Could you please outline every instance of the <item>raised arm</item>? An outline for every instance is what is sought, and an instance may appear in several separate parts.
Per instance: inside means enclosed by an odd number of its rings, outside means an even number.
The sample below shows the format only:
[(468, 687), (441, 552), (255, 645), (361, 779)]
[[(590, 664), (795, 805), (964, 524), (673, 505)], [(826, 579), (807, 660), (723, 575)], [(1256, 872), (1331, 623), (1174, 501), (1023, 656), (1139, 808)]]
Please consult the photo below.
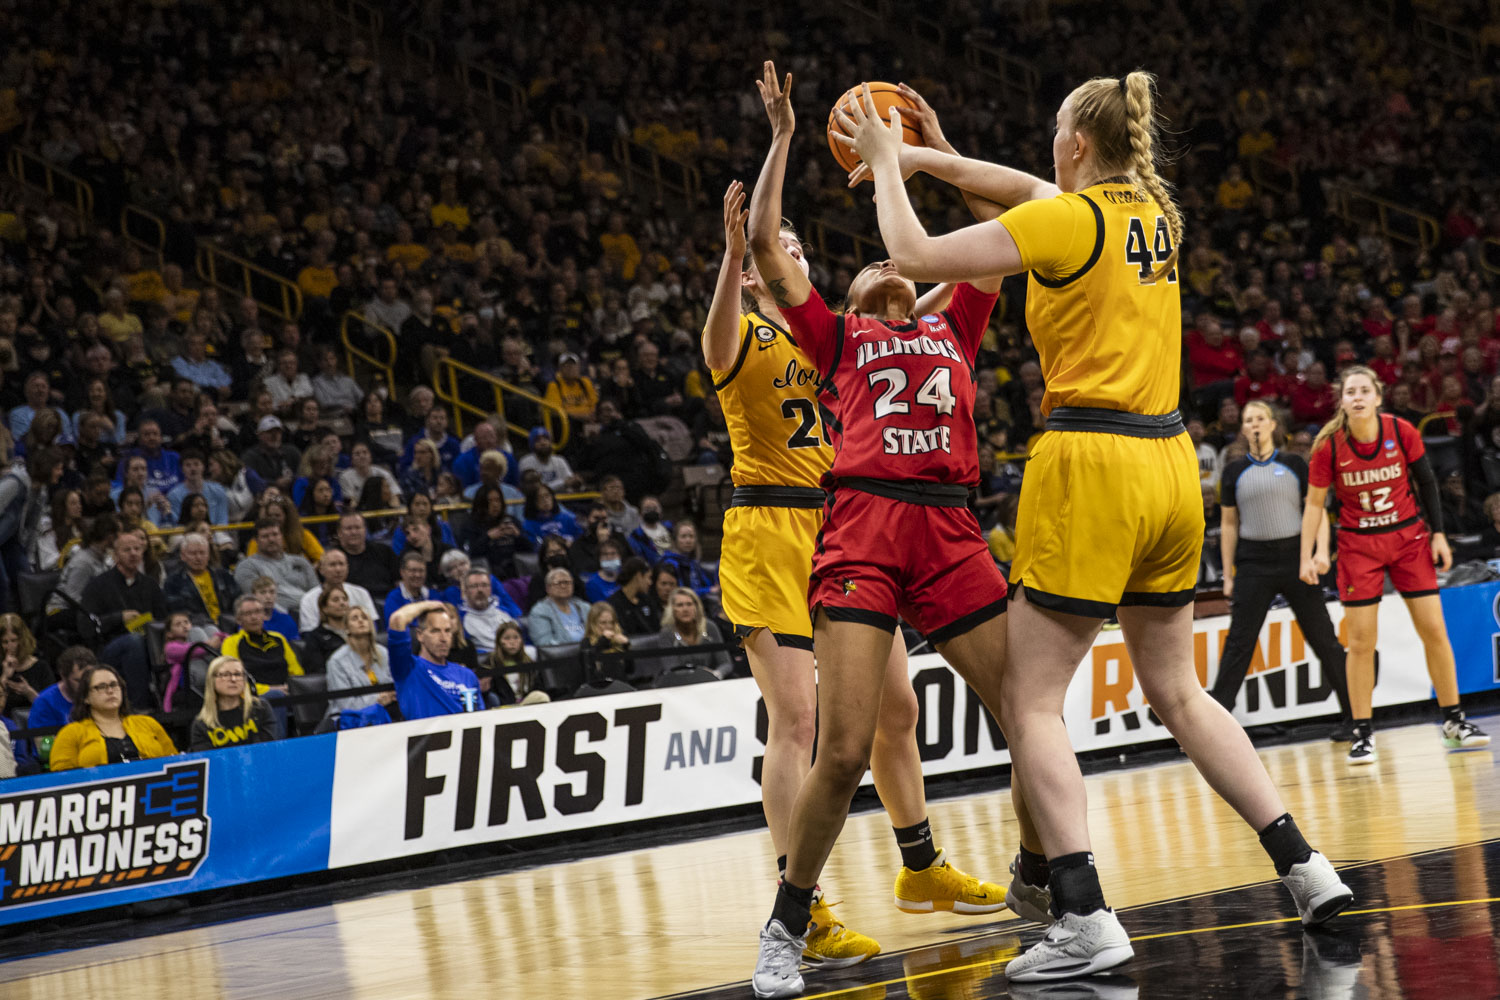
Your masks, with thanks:
[(725, 250), (711, 305), (702, 335), (702, 348), (705, 361), (711, 370), (725, 371), (733, 366), (740, 350), (742, 272), (746, 244), (745, 229), (748, 213), (744, 210), (745, 196), (742, 184), (734, 180), (724, 195)]
[[(903, 169), (908, 166), (954, 185), (971, 197), (976, 196), (1001, 208), (1011, 208), (1028, 201), (1054, 197), (1061, 192), (1055, 184), (1019, 170), (950, 153), (934, 148), (910, 147), (903, 157)], [(999, 210), (987, 217), (993, 220)]]
[(388, 625), (388, 632), (406, 631), (410, 623), (428, 611), (443, 608), (443, 603), (439, 601), (428, 600), (408, 604), (397, 610), (390, 618)]
[(753, 193), (749, 214), (749, 245), (761, 276), (779, 309), (801, 306), (811, 294), (811, 284), (794, 259), (780, 243), (782, 190), (789, 147), (795, 124), (790, 97), (792, 75), (788, 72), (784, 85), (779, 83), (773, 62), (766, 61), (763, 66), (763, 79), (756, 82), (772, 126), (772, 143)]

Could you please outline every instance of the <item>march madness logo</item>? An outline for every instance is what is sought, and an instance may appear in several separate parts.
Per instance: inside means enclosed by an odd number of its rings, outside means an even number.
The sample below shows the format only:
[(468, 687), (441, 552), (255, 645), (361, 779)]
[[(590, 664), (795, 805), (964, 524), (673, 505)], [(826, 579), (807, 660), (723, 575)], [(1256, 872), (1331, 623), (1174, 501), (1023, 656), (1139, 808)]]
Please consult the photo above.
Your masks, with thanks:
[(0, 907), (190, 878), (206, 859), (209, 829), (206, 807), (207, 761), (173, 764), (157, 772), (0, 796)]

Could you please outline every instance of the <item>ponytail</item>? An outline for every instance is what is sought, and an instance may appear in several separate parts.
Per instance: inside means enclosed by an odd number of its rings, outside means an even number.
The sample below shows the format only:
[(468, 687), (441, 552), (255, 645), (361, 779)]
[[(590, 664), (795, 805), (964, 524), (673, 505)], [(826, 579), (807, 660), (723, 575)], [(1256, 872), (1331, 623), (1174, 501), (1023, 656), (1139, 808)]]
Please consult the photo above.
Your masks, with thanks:
[(1168, 183), (1157, 174), (1154, 152), (1159, 125), (1154, 109), (1154, 75), (1138, 70), (1126, 75), (1124, 88), (1127, 124), (1130, 146), (1129, 171), (1135, 178), (1139, 187), (1155, 201), (1167, 223), (1172, 246), (1171, 253), (1143, 283), (1153, 283), (1166, 277), (1177, 267), (1184, 228), (1180, 212), (1172, 197)]

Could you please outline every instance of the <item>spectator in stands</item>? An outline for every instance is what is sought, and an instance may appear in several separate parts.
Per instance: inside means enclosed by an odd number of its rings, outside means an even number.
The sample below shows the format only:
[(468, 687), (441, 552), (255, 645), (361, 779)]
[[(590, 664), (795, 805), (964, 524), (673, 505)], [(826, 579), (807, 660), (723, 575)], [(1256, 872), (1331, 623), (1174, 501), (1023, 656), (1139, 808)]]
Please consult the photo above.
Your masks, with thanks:
[(633, 556), (624, 560), (619, 571), (617, 580), (618, 586), (607, 602), (615, 609), (618, 621), (628, 635), (636, 636), (657, 633), (660, 628), (660, 614), (653, 612), (648, 596), (652, 576), (651, 569), (641, 558)]
[(497, 577), (508, 578), (520, 575), (516, 562), (516, 553), (534, 551), (534, 546), (518, 521), (507, 512), (504, 497), (498, 486), (484, 486), (475, 495), (471, 512), (460, 541), (461, 546), (473, 560), (485, 562)]
[[(328, 658), (326, 683), (329, 691), (349, 690), (392, 683), (389, 656), (386, 648), (375, 641), (374, 623), (362, 609), (355, 607), (349, 610), (347, 621), (348, 641)], [(343, 711), (357, 712), (376, 704), (389, 709), (398, 701), (395, 691), (337, 697), (329, 699), (326, 717), (336, 718)]]
[(572, 573), (564, 567), (547, 570), (545, 577), (546, 596), (532, 608), (526, 620), (528, 631), (537, 646), (548, 646), (583, 642), (589, 605), (574, 596), (574, 581)]
[(273, 710), (282, 722), (281, 731), (285, 732), (284, 709), (274, 704), (277, 695), (286, 695), (289, 676), (303, 676), (304, 671), (296, 652), (286, 635), (265, 629), (266, 611), (262, 601), (252, 595), (242, 595), (236, 602), (234, 614), (240, 630), (224, 639), (221, 648), (222, 655), (239, 659), (254, 682), (255, 693), (264, 696), (270, 694), (273, 700)]
[(74, 468), (85, 481), (102, 474), (107, 483), (118, 463), (118, 453), (112, 444), (103, 439), (113, 425), (102, 415), (83, 413), (79, 425), (79, 436), (74, 453)]
[[(281, 526), (283, 530), (283, 543), (288, 554), (304, 556), (311, 565), (322, 559), (324, 547), (312, 533), (302, 526), (300, 514), (295, 504), (277, 488), (269, 488), (261, 495), (256, 520), (268, 520)], [(258, 541), (252, 538), (246, 550), (248, 555), (255, 555), (258, 551)]]
[(479, 457), (478, 468), (478, 481), (463, 489), (463, 497), (472, 500), (482, 488), (493, 487), (501, 492), (505, 506), (518, 511), (524, 503), (524, 493), (504, 480), (509, 470), (509, 460), (504, 452), (495, 449), (483, 452)]
[(0, 686), (7, 690), (13, 706), (34, 704), (38, 696), (37, 686), (46, 687), (53, 677), (53, 672), (48, 663), (37, 655), (36, 639), (19, 614), (0, 614)]
[(596, 604), (608, 600), (620, 586), (620, 574), (623, 563), (621, 547), (612, 537), (599, 542), (599, 559), (597, 572), (586, 577), (586, 595), (589, 601)]
[(184, 499), (190, 495), (199, 495), (207, 502), (209, 522), (214, 525), (230, 524), (228, 494), (222, 486), (205, 478), (206, 464), (205, 458), (200, 452), (186, 451), (181, 455), (181, 467), (182, 481), (167, 492), (166, 497), (170, 505), (172, 520), (180, 523)]
[(338, 523), (338, 547), (347, 558), (348, 566), (347, 580), (365, 590), (373, 598), (382, 598), (394, 588), (400, 574), (396, 555), (390, 546), (370, 539), (364, 518), (355, 512), (342, 514)]
[(200, 751), (272, 741), (280, 736), (270, 705), (252, 693), (244, 664), (236, 658), (226, 655), (217, 657), (208, 666), (204, 682), (205, 696), (202, 708), (193, 721), (190, 732), (189, 751)]
[[(456, 544), (452, 529), (446, 519), (439, 517), (435, 510), (432, 496), (423, 490), (412, 494), (408, 500), (408, 516), (420, 518), (428, 523), (433, 538), (439, 540), (446, 546), (452, 546)], [(404, 545), (404, 529), (398, 528), (392, 539), (392, 546), (398, 555)]]
[(394, 463), (401, 455), (404, 445), (404, 434), (400, 422), (388, 414), (387, 403), (380, 393), (371, 390), (363, 399), (354, 425), (355, 439), (369, 441), (376, 460), (383, 463)]
[[(81, 544), (73, 549), (64, 561), (57, 589), (75, 603), (81, 600), (84, 589), (91, 580), (103, 574), (112, 564), (112, 549), (119, 522), (117, 516), (112, 512), (98, 515), (87, 522)], [(48, 602), (48, 613), (61, 610), (67, 606), (60, 596), (54, 595)]]
[(33, 547), (46, 503), (47, 492), (61, 480), (65, 466), (64, 452), (55, 448), (43, 448), (29, 456), (25, 464), (17, 463), (0, 476), (0, 602), (7, 601), (14, 582), (29, 568), (27, 551)]
[(599, 403), (596, 419), (600, 429), (583, 442), (580, 458), (582, 465), (598, 474), (616, 476), (623, 480), (626, 495), (637, 496), (665, 489), (670, 483), (671, 465), (663, 450), (639, 423), (623, 418), (613, 402), (606, 401)]
[(19, 442), (26, 436), (37, 414), (44, 411), (54, 412), (60, 420), (62, 437), (71, 441), (74, 436), (74, 425), (64, 413), (52, 405), (51, 399), (52, 391), (48, 376), (44, 371), (33, 371), (23, 382), (24, 403), (11, 409), (7, 421), (12, 437)]
[(167, 576), (162, 590), (169, 610), (186, 612), (195, 626), (216, 629), (221, 618), (230, 613), (241, 591), (233, 575), (226, 570), (211, 564), (211, 546), (208, 536), (200, 534), (188, 534), (183, 539), (178, 551), (182, 567)]
[(426, 441), (432, 445), (437, 453), (438, 459), (437, 466), (441, 469), (450, 469), (460, 453), (460, 441), (449, 432), (449, 422), (447, 409), (435, 406), (429, 410), (424, 418), (422, 432), (412, 437), (405, 445), (402, 458), (402, 468), (411, 466), (416, 462), (415, 449), (419, 442)]
[(257, 552), (241, 560), (235, 570), (235, 579), (242, 592), (249, 593), (254, 581), (261, 576), (268, 576), (277, 582), (275, 606), (289, 612), (298, 610), (304, 595), (319, 585), (311, 563), (303, 556), (286, 553), (282, 524), (264, 518), (256, 523)]
[(633, 377), (642, 412), (632, 416), (656, 416), (669, 415), (680, 416), (684, 401), (679, 381), (660, 364), (660, 351), (656, 344), (647, 339), (639, 342), (636, 352), (636, 361)]
[(1332, 416), (1338, 404), (1334, 388), (1328, 381), (1325, 366), (1320, 362), (1314, 362), (1308, 369), (1302, 382), (1292, 387), (1289, 393), (1290, 407), (1294, 425), (1325, 424)]
[(296, 351), (291, 349), (282, 349), (276, 353), (276, 367), (274, 372), (263, 380), (263, 387), (271, 394), (275, 410), (284, 418), (292, 413), (299, 401), (314, 397), (313, 386), (308, 376), (300, 371), (300, 364)]
[[(471, 670), (448, 661), (457, 622), (441, 602), (425, 601), (408, 605), (398, 610), (389, 622), (388, 647), (390, 670), (397, 689), (399, 707), (403, 718), (409, 720), (480, 710), (483, 706), (478, 676)], [(415, 638), (407, 629), (414, 625)]]
[(306, 450), (299, 465), (299, 477), (294, 482), (291, 494), (294, 503), (301, 507), (312, 486), (319, 482), (327, 483), (333, 501), (342, 502), (344, 498), (337, 477), (336, 463), (338, 452), (331, 444), (313, 443)]
[(154, 419), (142, 419), (137, 426), (137, 448), (124, 450), (117, 475), (124, 482), (125, 464), (133, 457), (144, 457), (147, 464), (147, 482), (143, 490), (166, 494), (182, 480), (179, 454), (163, 447), (163, 436), (160, 424)]
[(569, 546), (570, 566), (578, 578), (585, 579), (599, 569), (600, 547), (604, 541), (611, 540), (615, 542), (619, 551), (623, 554), (627, 552), (629, 547), (625, 537), (614, 530), (608, 519), (608, 511), (601, 502), (595, 501), (590, 507), (583, 525), (583, 534)]
[(349, 580), (350, 564), (347, 554), (339, 548), (329, 548), (316, 566), (323, 583), (301, 596), (298, 613), (300, 630), (306, 635), (319, 626), (323, 592), (332, 587), (339, 587), (345, 592), (347, 605), (361, 607), (372, 619), (376, 619), (377, 613), (372, 593), (366, 588)]
[(624, 658), (618, 655), (628, 650), (630, 646), (630, 638), (621, 628), (614, 609), (610, 604), (602, 601), (591, 604), (588, 612), (583, 643), (596, 657), (595, 661), (604, 677), (611, 679), (624, 679), (629, 670), (629, 666)]
[(384, 617), (386, 621), (398, 610), (408, 604), (420, 601), (439, 599), (438, 592), (426, 586), (427, 576), (427, 565), (424, 557), (420, 552), (408, 551), (400, 559), (400, 575), (398, 584), (387, 593), (384, 602)]
[(648, 495), (642, 499), (640, 509), (640, 524), (628, 535), (628, 543), (633, 553), (654, 566), (669, 548), (672, 540), (671, 523), (663, 520), (663, 511), (661, 502), (657, 497)]
[(170, 523), (172, 515), (170, 503), (162, 493), (148, 484), (149, 470), (146, 457), (135, 455), (121, 460), (124, 470), (124, 479), (112, 492), (123, 516), (127, 506), (126, 495), (132, 493), (139, 497), (141, 509), (133, 515), (138, 518), (149, 516), (153, 526)]
[(362, 497), (366, 483), (372, 478), (381, 478), (389, 483), (393, 501), (398, 502), (401, 495), (399, 485), (394, 475), (387, 469), (374, 463), (371, 445), (365, 441), (355, 441), (350, 450), (350, 466), (340, 472), (338, 480), (342, 496), (352, 501)]
[(542, 426), (532, 428), (528, 439), (529, 453), (521, 458), (519, 468), (521, 474), (534, 469), (539, 475), (543, 484), (555, 489), (569, 490), (576, 489), (581, 485), (581, 479), (576, 475), (567, 461), (553, 451), (553, 442), (550, 433)]
[(284, 491), (290, 491), (300, 462), (300, 455), (294, 447), (283, 443), (284, 424), (276, 415), (265, 415), (256, 423), (258, 443), (240, 455), (243, 466), (268, 484), (274, 484)]
[(33, 701), (27, 724), (31, 728), (50, 728), (63, 726), (68, 723), (73, 705), (78, 701), (81, 681), (84, 672), (97, 665), (98, 661), (93, 651), (83, 645), (69, 646), (59, 655), (55, 666), (57, 682), (43, 689)]
[(441, 560), (452, 547), (443, 542), (433, 539), (429, 521), (415, 514), (410, 514), (402, 521), (402, 553), (415, 552), (421, 555), (428, 568), (428, 580), (433, 581), (441, 578), (440, 569)]
[(99, 331), (118, 345), (143, 335), (144, 329), (139, 317), (127, 310), (124, 292), (118, 288), (110, 288), (103, 297), (104, 311), (98, 315)]
[(282, 635), (290, 639), (300, 639), (300, 628), (298, 618), (276, 607), (277, 591), (276, 581), (268, 576), (257, 577), (253, 583), (251, 593), (259, 600), (265, 616), (264, 628)]
[(315, 608), (316, 620), (310, 627), (303, 621), (302, 649), (300, 660), (305, 672), (311, 674), (325, 674), (327, 661), (346, 641), (348, 613), (353, 606), (345, 585), (325, 583), (319, 593)]
[(556, 374), (547, 386), (545, 398), (553, 406), (563, 409), (572, 420), (586, 422), (592, 418), (599, 399), (592, 380), (586, 375), (580, 374), (580, 360), (577, 354), (566, 352), (559, 357)]
[(543, 484), (538, 486), (528, 499), (523, 509), (522, 527), (533, 544), (539, 543), (542, 537), (553, 534), (561, 536), (570, 543), (582, 535), (583, 529), (571, 512), (559, 505), (551, 488)]
[(267, 337), (258, 327), (250, 326), (243, 329), (239, 336), (239, 349), (235, 351), (229, 365), (232, 381), (233, 398), (244, 399), (249, 398), (252, 386), (263, 380), (273, 372), (274, 358), (267, 352)]
[(349, 416), (357, 413), (365, 393), (353, 378), (339, 371), (337, 351), (329, 344), (318, 348), (318, 373), (311, 381), (314, 397), (325, 414), (331, 417)]
[(78, 687), (79, 698), (72, 706), (69, 723), (54, 738), (48, 767), (54, 772), (85, 767), (175, 755), (178, 751), (160, 724), (149, 715), (133, 714), (126, 684), (111, 666), (90, 666), (82, 673)]
[(678, 587), (672, 592), (668, 609), (662, 616), (659, 646), (687, 651), (662, 660), (658, 669), (663, 670), (697, 667), (709, 670), (721, 679), (727, 678), (733, 670), (731, 658), (725, 650), (693, 652), (692, 647), (723, 644), (723, 639), (716, 625), (706, 617), (702, 602), (694, 591), (685, 587)]
[[(326, 432), (320, 425), (321, 411), (316, 399), (310, 396), (300, 399), (295, 403), (290, 418), (290, 427), (295, 429), (290, 431), (289, 443), (303, 455), (302, 466), (306, 465), (306, 452), (316, 443), (322, 439)], [(298, 475), (306, 475), (300, 467)]]
[(716, 602), (719, 595), (718, 577), (716, 568), (704, 565), (701, 561), (696, 526), (692, 521), (685, 519), (674, 525), (672, 532), (672, 547), (662, 554), (660, 565), (672, 567), (676, 573), (679, 584), (691, 589), (707, 602)]
[(479, 483), (479, 465), (485, 453), (492, 451), (499, 451), (509, 446), (504, 443), (501, 430), (492, 418), (478, 422), (469, 437), (462, 442), (459, 456), (453, 461), (452, 470), (466, 487)]
[(97, 436), (97, 440), (113, 445), (121, 445), (125, 442), (127, 431), (126, 415), (115, 404), (106, 378), (95, 377), (88, 380), (84, 407), (73, 415), (73, 426), (82, 438), (84, 419), (92, 414), (102, 417), (106, 422)]
[(497, 595), (492, 592), (491, 574), (488, 569), (473, 567), (464, 575), (462, 592), (463, 602), (459, 609), (465, 634), (472, 641), (482, 659), (494, 650), (498, 630), (505, 623), (519, 620), (519, 611), (503, 593)]
[(145, 624), (151, 621), (165, 621), (168, 611), (164, 594), (154, 578), (142, 570), (148, 541), (144, 530), (121, 530), (113, 544), (114, 567), (88, 583), (82, 595), (77, 627), (84, 640), (98, 648), (101, 661), (118, 669), (127, 680), (130, 696), (138, 704), (149, 704), (152, 699), (150, 665), (143, 632)]
[(438, 446), (425, 438), (417, 438), (412, 441), (412, 460), (400, 480), (400, 489), (409, 496), (418, 493), (430, 495), (436, 491), (438, 480), (442, 472), (442, 461)]
[(382, 326), (394, 333), (401, 331), (404, 323), (412, 314), (412, 309), (400, 296), (399, 285), (395, 277), (383, 274), (379, 282), (377, 295), (369, 301), (365, 308), (365, 320), (373, 325)]
[(670, 566), (658, 564), (651, 569), (651, 586), (646, 594), (658, 624), (663, 614), (670, 610), (672, 593), (680, 586), (677, 580), (675, 569)]
[(64, 554), (69, 553), (83, 534), (82, 494), (80, 490), (54, 487), (49, 490), (48, 510), (42, 513), (26, 553), (31, 565), (38, 572), (59, 568)]
[(623, 478), (613, 474), (600, 477), (600, 501), (606, 509), (610, 523), (618, 533), (628, 537), (640, 524), (640, 511), (627, 500)]
[(535, 662), (527, 650), (522, 627), (517, 623), (507, 623), (501, 627), (497, 635), (497, 647), (489, 660), (493, 679), (503, 681), (514, 693), (525, 696), (520, 699), (521, 704), (549, 703), (550, 699), (544, 691), (532, 689), (536, 674), (528, 667)]
[(185, 336), (183, 353), (172, 360), (172, 369), (180, 377), (188, 380), (200, 390), (216, 392), (220, 399), (229, 399), (231, 395), (232, 379), (227, 369), (218, 361), (207, 356), (207, 340), (203, 333), (193, 330)]
[(236, 454), (226, 448), (215, 451), (208, 460), (207, 477), (224, 488), (228, 504), (230, 523), (236, 523), (245, 519), (255, 507), (255, 495), (258, 488), (263, 488), (264, 484), (259, 476), (246, 470)]
[(1482, 502), (1477, 502), (1469, 495), (1462, 471), (1456, 468), (1451, 470), (1442, 479), (1440, 499), (1445, 529), (1450, 536), (1478, 535), (1490, 525), (1490, 519), (1486, 514)]

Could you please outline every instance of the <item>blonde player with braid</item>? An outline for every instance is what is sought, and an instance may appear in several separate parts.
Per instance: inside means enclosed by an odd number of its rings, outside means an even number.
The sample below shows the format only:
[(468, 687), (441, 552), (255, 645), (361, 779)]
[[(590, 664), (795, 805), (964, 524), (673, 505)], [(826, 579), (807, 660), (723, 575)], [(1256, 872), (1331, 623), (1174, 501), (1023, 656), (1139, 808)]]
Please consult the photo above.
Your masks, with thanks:
[[(1019, 780), (1043, 841), (1056, 921), (1039, 943), (1009, 964), (1007, 977), (1023, 982), (1083, 976), (1122, 964), (1133, 955), (1128, 935), (1105, 904), (1089, 843), (1085, 789), (1062, 716), (1067, 687), (1105, 619), (1117, 614), (1146, 699), (1211, 785), (1257, 832), (1306, 925), (1327, 921), (1353, 900), (1331, 865), (1305, 842), (1244, 732), (1198, 683), (1193, 658), (1193, 589), (1205, 530), (1195, 455), (1178, 412), (1181, 332), (1177, 265), (1183, 222), (1155, 166), (1154, 78), (1134, 71), (1123, 79), (1096, 78), (1076, 87), (1058, 110), (1053, 144), (1055, 183), (999, 166), (949, 157), (902, 145), (898, 111), (889, 127), (874, 118), (872, 102), (842, 123), (874, 177), (881, 232), (892, 261), (915, 281), (956, 281), (1028, 273), (1026, 318), (1044, 372), (1046, 431), (1032, 452), (1022, 487), (1009, 628), (1010, 663), (1002, 684), (1002, 720)], [(1006, 207), (999, 219), (936, 238), (927, 236), (912, 208), (901, 178), (920, 169)]]

